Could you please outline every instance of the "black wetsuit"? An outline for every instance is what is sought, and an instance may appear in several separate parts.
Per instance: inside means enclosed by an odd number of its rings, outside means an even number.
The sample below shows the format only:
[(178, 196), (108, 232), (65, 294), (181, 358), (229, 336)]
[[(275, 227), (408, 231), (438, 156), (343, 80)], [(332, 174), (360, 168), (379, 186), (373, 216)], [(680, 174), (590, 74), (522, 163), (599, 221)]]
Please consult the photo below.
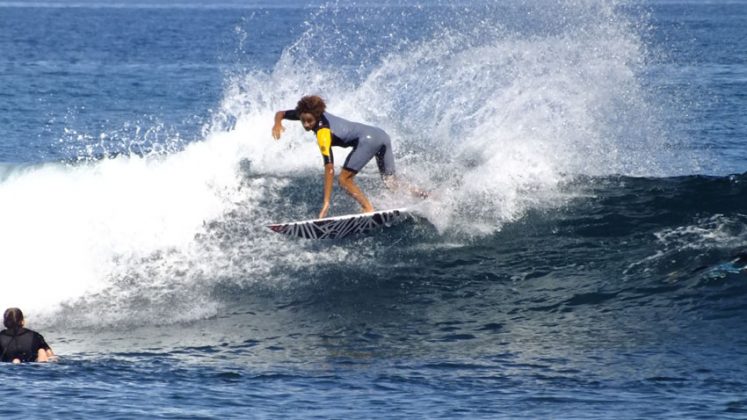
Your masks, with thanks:
[(19, 359), (22, 362), (33, 362), (37, 360), (39, 349), (49, 350), (50, 348), (40, 334), (34, 331), (25, 328), (21, 328), (17, 330), (10, 330), (6, 329), (0, 332), (0, 352), (2, 356), (1, 362), (11, 362), (15, 359)]

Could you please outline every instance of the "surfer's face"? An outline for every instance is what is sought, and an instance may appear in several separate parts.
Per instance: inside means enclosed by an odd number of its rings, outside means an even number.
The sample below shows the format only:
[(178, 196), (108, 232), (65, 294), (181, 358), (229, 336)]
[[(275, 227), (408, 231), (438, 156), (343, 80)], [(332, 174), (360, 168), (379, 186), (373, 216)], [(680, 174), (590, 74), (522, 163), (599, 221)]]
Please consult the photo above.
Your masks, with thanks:
[(312, 113), (301, 113), (300, 116), (300, 120), (305, 130), (308, 131), (313, 130), (314, 128), (317, 124), (317, 120)]

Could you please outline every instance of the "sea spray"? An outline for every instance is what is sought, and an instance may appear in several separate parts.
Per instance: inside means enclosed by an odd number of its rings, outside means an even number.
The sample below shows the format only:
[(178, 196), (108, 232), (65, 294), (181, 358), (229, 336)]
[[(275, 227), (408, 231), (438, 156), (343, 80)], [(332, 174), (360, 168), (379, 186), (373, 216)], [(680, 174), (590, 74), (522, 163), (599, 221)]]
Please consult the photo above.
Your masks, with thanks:
[[(532, 208), (562, 205), (565, 199), (558, 188), (576, 175), (661, 175), (673, 172), (681, 160), (663, 145), (667, 134), (658, 119), (660, 108), (643, 87), (640, 75), (649, 53), (638, 32), (647, 29), (639, 17), (627, 15), (619, 2), (570, 1), (499, 5), (440, 5), (387, 8), (360, 6), (370, 14), (351, 7), (326, 7), (315, 13), (304, 36), (287, 48), (272, 73), (254, 71), (233, 80), (231, 90), (242, 94), (225, 96), (224, 109), (240, 110), (235, 129), (242, 132), (259, 120), (271, 118), (273, 110), (291, 108), (302, 94), (320, 94), (326, 98), (331, 113), (385, 128), (393, 138), (400, 174), (434, 193), (431, 200), (439, 211), (425, 211), (440, 231), (468, 235), (492, 233)], [(294, 151), (282, 154), (278, 163), (277, 149), (257, 140), (250, 145), (254, 171), (261, 173), (312, 171), (318, 164), (313, 143), (293, 122), (285, 122), (293, 128), (284, 139)], [(269, 94), (262, 86), (271, 86)]]

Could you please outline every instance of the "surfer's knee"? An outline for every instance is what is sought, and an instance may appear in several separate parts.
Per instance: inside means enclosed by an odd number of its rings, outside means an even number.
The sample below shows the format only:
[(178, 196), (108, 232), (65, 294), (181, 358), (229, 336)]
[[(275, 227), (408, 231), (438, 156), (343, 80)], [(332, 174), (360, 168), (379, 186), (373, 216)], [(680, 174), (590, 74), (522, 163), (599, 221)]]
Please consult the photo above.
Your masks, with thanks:
[(354, 172), (344, 169), (343, 170), (338, 177), (338, 183), (342, 188), (346, 189), (350, 186), (354, 184), (353, 178), (354, 178), (356, 174)]

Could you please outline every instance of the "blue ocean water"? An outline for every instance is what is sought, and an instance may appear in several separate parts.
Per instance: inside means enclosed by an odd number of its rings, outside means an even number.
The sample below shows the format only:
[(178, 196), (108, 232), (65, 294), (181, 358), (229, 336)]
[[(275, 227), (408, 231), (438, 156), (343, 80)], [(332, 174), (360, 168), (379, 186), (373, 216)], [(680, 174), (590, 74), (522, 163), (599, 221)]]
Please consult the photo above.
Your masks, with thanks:
[[(32, 411), (56, 418), (275, 418), (745, 418), (747, 259), (747, 52), (747, 2), (639, 1), (301, 2), (160, 0), (156, 2), (83, 0), (0, 2), (0, 307), (21, 306), (31, 328), (40, 331), (61, 357), (58, 363), (0, 367), (7, 388), (0, 413), (5, 418), (24, 418)], [(275, 110), (292, 108), (301, 94), (323, 94), (334, 114), (381, 126), (392, 136), (400, 175), (435, 193), (423, 203), (382, 190), (375, 168), (366, 168), (358, 178), (377, 208), (414, 205), (421, 219), (371, 236), (331, 242), (297, 241), (269, 232), (265, 223), (315, 216), (321, 196), (321, 162), (312, 137), (290, 121), (280, 142), (269, 136)], [(332, 214), (356, 212), (353, 200), (336, 190)]]

